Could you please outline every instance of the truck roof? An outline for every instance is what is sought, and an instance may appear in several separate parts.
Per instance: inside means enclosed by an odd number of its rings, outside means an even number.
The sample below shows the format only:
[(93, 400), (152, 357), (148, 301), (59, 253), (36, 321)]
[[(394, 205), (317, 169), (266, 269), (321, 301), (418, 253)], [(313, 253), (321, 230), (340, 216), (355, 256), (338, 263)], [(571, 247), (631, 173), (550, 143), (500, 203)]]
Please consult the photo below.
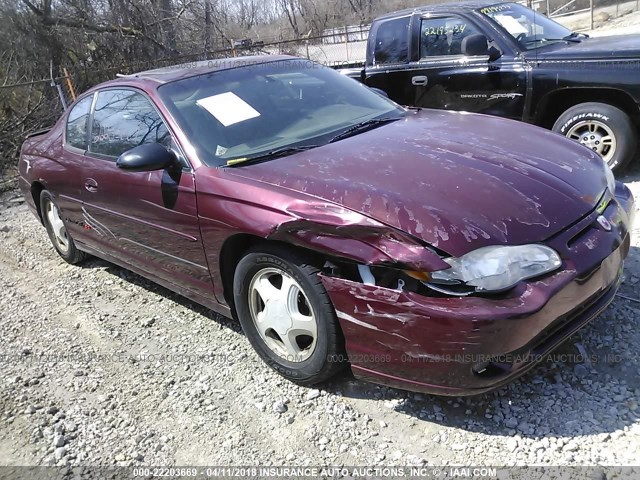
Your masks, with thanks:
[(393, 12), (377, 17), (374, 21), (404, 16), (415, 13), (435, 13), (443, 11), (449, 11), (453, 9), (462, 10), (473, 10), (488, 6), (495, 5), (499, 3), (511, 3), (506, 1), (468, 0), (457, 2), (436, 4), (419, 7), (415, 7)]

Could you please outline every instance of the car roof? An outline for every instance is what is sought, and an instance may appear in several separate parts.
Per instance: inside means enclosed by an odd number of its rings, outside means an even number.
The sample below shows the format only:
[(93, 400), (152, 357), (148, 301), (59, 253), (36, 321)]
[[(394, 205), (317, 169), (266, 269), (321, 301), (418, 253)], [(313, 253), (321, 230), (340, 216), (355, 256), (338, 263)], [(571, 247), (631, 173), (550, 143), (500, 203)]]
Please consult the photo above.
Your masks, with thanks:
[(377, 17), (374, 21), (390, 19), (416, 13), (435, 13), (454, 10), (473, 10), (502, 3), (516, 3), (509, 1), (502, 1), (498, 0), (494, 1), (486, 0), (481, 1), (477, 0), (470, 0), (461, 2), (441, 3), (419, 7), (415, 7), (393, 12)]
[(143, 80), (149, 80), (161, 84), (192, 77), (217, 71), (246, 67), (286, 60), (305, 60), (294, 57), (285, 55), (260, 55), (254, 56), (237, 57), (214, 59), (193, 62), (189, 62), (140, 72), (128, 75), (119, 75), (119, 78), (128, 81)]

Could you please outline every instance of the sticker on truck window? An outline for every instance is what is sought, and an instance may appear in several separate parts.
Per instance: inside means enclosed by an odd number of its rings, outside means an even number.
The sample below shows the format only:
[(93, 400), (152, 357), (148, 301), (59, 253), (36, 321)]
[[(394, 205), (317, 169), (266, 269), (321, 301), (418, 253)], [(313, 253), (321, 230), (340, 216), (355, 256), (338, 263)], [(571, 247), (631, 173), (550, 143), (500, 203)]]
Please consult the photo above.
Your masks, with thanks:
[(521, 24), (518, 20), (508, 15), (497, 14), (499, 15), (495, 15), (494, 19), (512, 35), (515, 36), (522, 33), (527, 35), (528, 31), (527, 28)]
[(245, 101), (232, 92), (220, 94), (200, 99), (195, 102), (216, 118), (223, 126), (227, 127), (251, 119), (259, 117), (261, 114)]
[(454, 35), (463, 33), (467, 27), (467, 23), (462, 24), (449, 25), (433, 26), (426, 26), (424, 29), (423, 34), (428, 36), (431, 35)]
[(511, 10), (511, 5), (507, 4), (502, 4), (504, 5), (497, 5), (483, 8), (479, 11), (483, 14), (488, 15), (498, 12), (503, 12), (509, 10)]

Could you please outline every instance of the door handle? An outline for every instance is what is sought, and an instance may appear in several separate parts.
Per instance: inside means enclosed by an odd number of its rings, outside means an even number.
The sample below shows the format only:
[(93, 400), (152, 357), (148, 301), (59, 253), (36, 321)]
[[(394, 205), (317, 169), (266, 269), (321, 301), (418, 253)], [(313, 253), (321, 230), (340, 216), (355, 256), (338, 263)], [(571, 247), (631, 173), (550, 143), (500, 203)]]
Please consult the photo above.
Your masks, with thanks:
[(94, 179), (90, 178), (85, 180), (85, 184), (84, 185), (86, 190), (93, 193), (98, 191), (98, 185), (97, 183)]
[(428, 77), (426, 76), (416, 76), (412, 77), (412, 84), (415, 86), (426, 86), (428, 83)]

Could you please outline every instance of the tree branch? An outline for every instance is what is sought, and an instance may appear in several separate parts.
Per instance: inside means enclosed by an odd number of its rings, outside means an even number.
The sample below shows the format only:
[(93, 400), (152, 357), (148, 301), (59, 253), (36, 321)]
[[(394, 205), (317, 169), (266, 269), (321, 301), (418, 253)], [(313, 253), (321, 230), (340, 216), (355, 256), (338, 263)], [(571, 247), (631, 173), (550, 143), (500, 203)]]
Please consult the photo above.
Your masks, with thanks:
[(179, 53), (178, 51), (163, 44), (145, 34), (142, 30), (130, 26), (108, 25), (98, 25), (81, 20), (74, 20), (65, 18), (45, 16), (43, 12), (34, 5), (28, 0), (22, 0), (37, 16), (41, 17), (41, 23), (46, 26), (62, 26), (66, 27), (86, 30), (98, 33), (117, 33), (123, 36), (130, 36), (143, 38), (153, 43), (164, 51), (169, 51), (173, 53)]

